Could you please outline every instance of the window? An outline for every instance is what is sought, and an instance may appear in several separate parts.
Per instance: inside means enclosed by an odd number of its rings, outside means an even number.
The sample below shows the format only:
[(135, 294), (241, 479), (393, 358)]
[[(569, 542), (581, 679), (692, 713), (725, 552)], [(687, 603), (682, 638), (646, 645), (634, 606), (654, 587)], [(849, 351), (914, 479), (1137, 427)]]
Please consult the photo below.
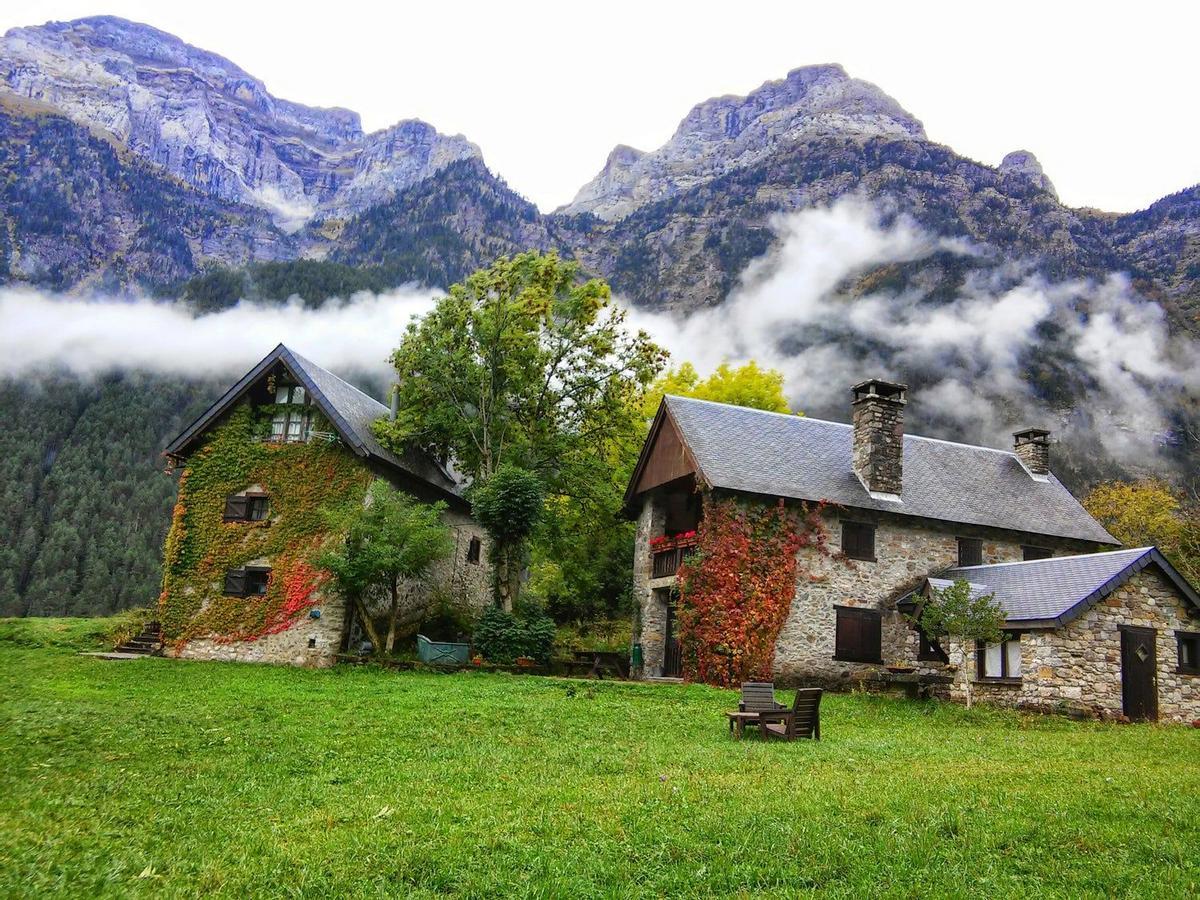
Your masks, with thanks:
[(936, 639), (930, 637), (922, 630), (918, 629), (919, 639), (918, 660), (948, 663), (948, 656)]
[(875, 561), (875, 526), (870, 524), (842, 521), (842, 551), (848, 558), (867, 561)]
[(261, 521), (267, 518), (269, 510), (269, 501), (267, 496), (262, 494), (233, 495), (226, 498), (223, 519), (227, 521)]
[(1053, 551), (1049, 549), (1035, 546), (1023, 545), (1021, 548), (1024, 561), (1031, 561), (1051, 558), (1053, 555)]
[(1200, 674), (1200, 633), (1176, 632), (1178, 651), (1178, 672), (1186, 674)]
[(881, 663), (881, 622), (882, 616), (880, 610), (836, 606), (835, 659), (854, 662)]
[(305, 387), (297, 385), (278, 385), (275, 398), (276, 410), (272, 421), (271, 442), (300, 442), (307, 441), (311, 430), (311, 408)]
[(1019, 635), (999, 643), (987, 644), (977, 643), (977, 676), (982, 679), (1000, 678), (1005, 679), (1021, 678), (1021, 656), (1020, 639)]
[(958, 545), (958, 563), (959, 567), (983, 565), (983, 543), (981, 539), (959, 537), (957, 541)]
[(270, 569), (258, 568), (228, 570), (225, 575), (224, 594), (234, 596), (260, 596), (266, 594), (270, 576)]
[(470, 540), (467, 553), (467, 562), (473, 564), (479, 564), (481, 559), (481, 540), (477, 537), (472, 537)]

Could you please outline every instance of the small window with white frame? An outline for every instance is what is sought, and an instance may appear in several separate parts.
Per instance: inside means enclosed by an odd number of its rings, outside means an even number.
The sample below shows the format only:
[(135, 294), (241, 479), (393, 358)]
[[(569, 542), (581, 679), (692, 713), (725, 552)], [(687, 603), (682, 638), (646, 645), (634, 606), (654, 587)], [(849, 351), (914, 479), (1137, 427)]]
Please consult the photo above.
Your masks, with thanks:
[(1013, 635), (999, 643), (977, 643), (977, 676), (981, 679), (1019, 679), (1022, 673), (1020, 635)]
[(311, 430), (311, 409), (310, 398), (302, 385), (281, 384), (277, 386), (274, 400), (276, 408), (272, 421), (270, 441), (277, 443), (303, 442), (308, 440)]

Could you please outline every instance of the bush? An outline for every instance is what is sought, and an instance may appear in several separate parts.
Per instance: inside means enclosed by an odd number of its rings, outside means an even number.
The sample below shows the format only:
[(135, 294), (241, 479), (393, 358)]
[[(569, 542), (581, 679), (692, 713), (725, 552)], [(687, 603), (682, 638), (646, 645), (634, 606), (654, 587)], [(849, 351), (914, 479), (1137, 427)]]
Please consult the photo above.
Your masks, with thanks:
[(527, 604), (520, 608), (515, 616), (497, 607), (491, 607), (482, 615), (476, 627), (473, 638), (475, 650), (491, 663), (510, 664), (518, 657), (527, 656), (543, 664), (548, 661), (552, 652), (555, 634), (554, 622), (538, 607)]

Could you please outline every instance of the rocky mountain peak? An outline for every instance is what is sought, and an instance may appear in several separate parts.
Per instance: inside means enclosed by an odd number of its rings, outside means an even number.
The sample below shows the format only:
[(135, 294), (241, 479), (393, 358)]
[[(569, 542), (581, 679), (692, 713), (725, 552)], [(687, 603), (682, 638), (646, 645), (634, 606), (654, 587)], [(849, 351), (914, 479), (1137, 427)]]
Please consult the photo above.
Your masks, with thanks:
[(1046, 191), (1057, 198), (1057, 193), (1050, 179), (1046, 176), (1042, 167), (1036, 156), (1032, 152), (1024, 150), (1017, 150), (1009, 153), (1004, 157), (998, 169), (1001, 174), (1008, 175), (1016, 175), (1028, 179), (1041, 189)]
[(480, 156), (479, 148), (460, 136), (444, 136), (425, 123), (410, 120), (374, 134), (364, 135), (359, 116), (351, 110), (310, 107), (273, 97), (262, 82), (222, 56), (197, 48), (151, 26), (105, 16), (10, 30), (0, 41), (0, 90), (49, 104), (83, 125), (109, 133), (133, 152), (208, 195), (268, 209), (280, 225), (291, 230), (316, 215), (346, 215), (380, 202), (427, 177), (454, 160)]
[(926, 137), (922, 124), (876, 86), (849, 76), (840, 65), (828, 64), (794, 68), (784, 79), (767, 82), (746, 96), (731, 95), (713, 98), (695, 106), (682, 121), (669, 141), (651, 154), (620, 147), (613, 151), (604, 169), (561, 211), (569, 213), (589, 212), (609, 221), (623, 218), (638, 207), (759, 161), (784, 144), (830, 135), (868, 138), (881, 136), (924, 141)]

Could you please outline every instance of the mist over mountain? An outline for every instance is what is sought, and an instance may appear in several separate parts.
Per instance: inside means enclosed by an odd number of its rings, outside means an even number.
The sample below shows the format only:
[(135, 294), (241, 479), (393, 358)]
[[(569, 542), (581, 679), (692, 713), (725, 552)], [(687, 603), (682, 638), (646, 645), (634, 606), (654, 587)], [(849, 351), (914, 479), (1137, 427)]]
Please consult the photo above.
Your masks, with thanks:
[[(0, 417), (21, 424), (0, 438), (0, 523), (15, 537), (0, 555), (0, 612), (59, 612), (56, 599), (104, 584), (103, 572), (137, 572), (121, 591), (96, 601), (97, 610), (153, 599), (171, 486), (158, 472), (157, 454), (186, 418), (213, 398), (222, 380), (290, 334), (278, 334), (257, 352), (246, 336), (274, 328), (305, 328), (307, 354), (323, 362), (320, 334), (375, 334), (413, 304), (501, 255), (531, 248), (558, 250), (605, 279), (661, 341), (701, 364), (754, 357), (787, 372), (789, 396), (810, 413), (844, 419), (844, 388), (859, 377), (888, 375), (914, 384), (910, 428), (933, 436), (1000, 444), (1014, 427), (1045, 423), (1062, 437), (1055, 470), (1077, 490), (1114, 475), (1195, 473), (1200, 444), (1196, 341), (1200, 333), (1200, 186), (1187, 187), (1139, 212), (1121, 215), (1064, 206), (1032, 151), (1016, 149), (994, 168), (928, 140), (919, 120), (883, 91), (833, 65), (803, 66), (747, 95), (698, 102), (663, 146), (648, 151), (619, 146), (568, 206), (545, 215), (487, 168), (478, 146), (413, 119), (367, 135), (353, 111), (313, 108), (278, 98), (234, 63), (152, 28), (107, 16), (12, 30), (0, 42), (0, 317)], [(329, 340), (330, 366), (353, 361), (355, 340)], [(142, 524), (119, 543), (91, 542), (80, 535), (123, 533), (132, 514)], [(166, 328), (171, 338), (124, 354), (115, 345), (154, 340)], [(380, 371), (376, 341), (362, 369)], [(200, 360), (190, 375), (179, 362)]]

